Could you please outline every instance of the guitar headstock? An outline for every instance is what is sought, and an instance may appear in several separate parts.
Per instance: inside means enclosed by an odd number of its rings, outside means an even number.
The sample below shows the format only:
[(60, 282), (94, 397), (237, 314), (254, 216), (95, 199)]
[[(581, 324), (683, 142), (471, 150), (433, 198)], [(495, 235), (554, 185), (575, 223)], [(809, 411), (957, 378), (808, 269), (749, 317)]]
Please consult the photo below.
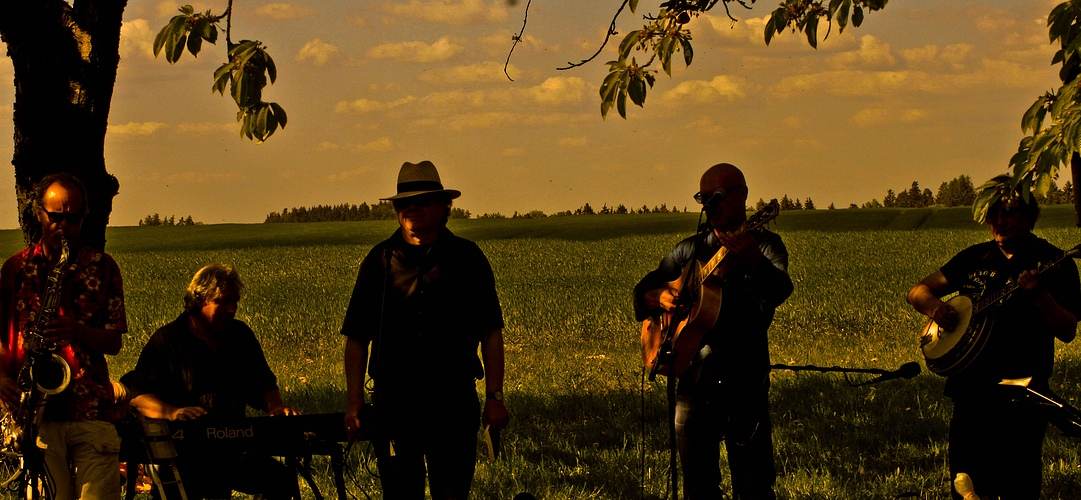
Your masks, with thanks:
[(761, 227), (773, 220), (778, 216), (780, 211), (779, 204), (775, 198), (764, 207), (751, 216), (742, 224), (741, 229), (744, 231), (750, 231)]

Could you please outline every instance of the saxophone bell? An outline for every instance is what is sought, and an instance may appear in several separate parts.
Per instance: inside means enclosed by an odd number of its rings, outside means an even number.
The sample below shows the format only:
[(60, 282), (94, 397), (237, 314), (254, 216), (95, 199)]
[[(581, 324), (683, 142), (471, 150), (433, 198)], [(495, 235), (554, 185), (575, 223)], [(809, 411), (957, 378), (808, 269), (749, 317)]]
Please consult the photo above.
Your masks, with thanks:
[(47, 395), (55, 395), (64, 391), (70, 383), (71, 377), (71, 371), (69, 363), (57, 353), (51, 353), (50, 355), (38, 358), (34, 362), (31, 367), (31, 377), (37, 389), (41, 392)]

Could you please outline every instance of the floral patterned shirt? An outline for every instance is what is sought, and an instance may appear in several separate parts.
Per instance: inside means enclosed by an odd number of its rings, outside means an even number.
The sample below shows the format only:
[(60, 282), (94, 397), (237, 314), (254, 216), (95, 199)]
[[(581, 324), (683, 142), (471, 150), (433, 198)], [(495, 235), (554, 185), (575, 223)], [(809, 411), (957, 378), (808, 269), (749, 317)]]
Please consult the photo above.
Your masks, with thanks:
[[(59, 316), (68, 317), (93, 328), (114, 331), (121, 334), (127, 331), (126, 316), (121, 275), (118, 266), (109, 255), (88, 247), (78, 247), (70, 261), (62, 283)], [(0, 367), (8, 377), (16, 378), (26, 356), (22, 334), (34, 328), (50, 270), (40, 242), (8, 258), (0, 272), (0, 322), (7, 330), (0, 340)], [(84, 345), (74, 343), (60, 348), (57, 352), (71, 366), (71, 382), (65, 391), (50, 398), (43, 418), (54, 421), (114, 420), (114, 394), (104, 354)]]

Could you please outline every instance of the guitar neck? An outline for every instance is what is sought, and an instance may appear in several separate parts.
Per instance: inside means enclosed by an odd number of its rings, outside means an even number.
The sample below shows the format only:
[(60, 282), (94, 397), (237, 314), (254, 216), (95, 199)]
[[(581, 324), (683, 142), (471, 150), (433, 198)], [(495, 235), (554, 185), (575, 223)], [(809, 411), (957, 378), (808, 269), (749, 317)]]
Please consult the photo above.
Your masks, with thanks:
[[(1014, 292), (1021, 286), (1015, 282), (988, 296), (982, 298), (973, 306), (973, 314), (978, 314), (987, 308), (1006, 300)], [(1031, 272), (1037, 276), (1056, 266), (1066, 259), (1078, 256), (1081, 251), (1081, 244), (1058, 256), (1049, 262), (1038, 267)]]

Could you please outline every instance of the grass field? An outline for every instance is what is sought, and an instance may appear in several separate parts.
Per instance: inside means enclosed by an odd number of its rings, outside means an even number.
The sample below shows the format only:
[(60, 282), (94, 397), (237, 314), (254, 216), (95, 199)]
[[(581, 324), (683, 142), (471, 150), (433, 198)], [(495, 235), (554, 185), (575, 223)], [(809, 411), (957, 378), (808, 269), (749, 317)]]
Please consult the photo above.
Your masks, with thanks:
[[(632, 317), (631, 288), (680, 239), (694, 230), (696, 214), (451, 221), (452, 231), (478, 242), (493, 265), (506, 323), (507, 365), (506, 398), (514, 419), (504, 435), (505, 458), (496, 464), (478, 463), (473, 498), (507, 499), (524, 490), (544, 499), (662, 498), (666, 492), (668, 459), (663, 376), (655, 383), (644, 383), (640, 367), (639, 326)], [(124, 274), (130, 331), (121, 354), (110, 360), (114, 378), (131, 368), (149, 334), (181, 312), (183, 290), (194, 271), (211, 261), (236, 263), (247, 286), (238, 317), (250, 324), (259, 337), (287, 401), (307, 413), (344, 411), (343, 342), (338, 332), (360, 261), (371, 246), (394, 231), (394, 222), (110, 228), (107, 249), (117, 259)], [(779, 310), (769, 336), (773, 363), (892, 369), (917, 359), (916, 334), (923, 321), (903, 300), (908, 288), (965, 246), (988, 239), (987, 229), (971, 222), (969, 209), (880, 209), (782, 213), (775, 228), (788, 246), (795, 292)], [(780, 499), (947, 499), (946, 434), (951, 403), (941, 395), (943, 379), (926, 371), (917, 378), (854, 388), (838, 375), (773, 371), (771, 395)], [(1081, 486), (1081, 443), (1050, 432), (1045, 444), (1045, 499), (1075, 498)], [(1081, 231), (1073, 227), (1072, 207), (1047, 207), (1036, 232), (1062, 248), (1081, 243)], [(1081, 346), (1058, 344), (1055, 389), (1068, 398), (1081, 397)], [(361, 465), (368, 453), (360, 445), (351, 457), (350, 495), (379, 498), (377, 482)], [(0, 249), (12, 253), (22, 245), (19, 232), (2, 231)], [(323, 461), (322, 493), (334, 494)]]

